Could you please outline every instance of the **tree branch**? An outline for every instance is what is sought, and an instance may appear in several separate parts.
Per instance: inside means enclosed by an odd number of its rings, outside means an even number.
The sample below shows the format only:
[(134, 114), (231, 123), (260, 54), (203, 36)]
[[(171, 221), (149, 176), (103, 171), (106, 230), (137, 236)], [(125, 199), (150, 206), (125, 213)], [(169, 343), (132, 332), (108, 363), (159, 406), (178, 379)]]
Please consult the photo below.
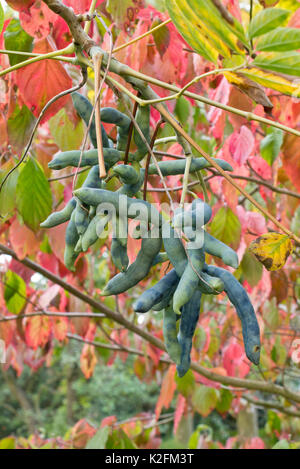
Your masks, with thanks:
[[(120, 314), (110, 309), (105, 305), (86, 294), (49, 271), (28, 258), (19, 259), (14, 251), (0, 243), (0, 252), (9, 255), (19, 262), (48, 279), (54, 283), (59, 285), (73, 295), (90, 305), (95, 309), (101, 312), (114, 321), (134, 333), (141, 337), (154, 346), (161, 350), (166, 351), (165, 347), (163, 342), (137, 326), (132, 322), (128, 320)], [(242, 379), (228, 376), (224, 376), (211, 371), (204, 367), (195, 363), (191, 363), (191, 369), (210, 380), (218, 382), (225, 385), (252, 390), (257, 390), (273, 394), (280, 395), (294, 402), (300, 403), (300, 393), (296, 393), (271, 382), (263, 381)]]

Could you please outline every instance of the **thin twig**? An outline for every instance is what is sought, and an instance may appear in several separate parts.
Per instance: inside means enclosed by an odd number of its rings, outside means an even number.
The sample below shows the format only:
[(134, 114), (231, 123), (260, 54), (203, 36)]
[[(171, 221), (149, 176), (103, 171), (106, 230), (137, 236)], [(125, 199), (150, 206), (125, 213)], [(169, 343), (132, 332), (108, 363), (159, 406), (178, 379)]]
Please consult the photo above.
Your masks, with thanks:
[(81, 82), (76, 86), (62, 92), (55, 96), (45, 105), (40, 114), (31, 133), (29, 140), (26, 147), (23, 155), (16, 165), (8, 172), (1, 183), (0, 188), (0, 193), (9, 176), (18, 168), (25, 159), (28, 153), (32, 143), (35, 133), (40, 122), (46, 111), (55, 101), (64, 96), (78, 90), (83, 87), (86, 82), (87, 78), (87, 71), (85, 67), (81, 68), (82, 78)]
[(95, 102), (95, 114), (96, 134), (98, 155), (99, 175), (101, 179), (106, 177), (106, 172), (103, 151), (103, 147), (101, 125), (100, 96), (101, 84), (101, 73), (100, 73), (102, 61), (103, 54), (98, 52), (93, 56), (93, 60), (95, 75), (94, 85), (95, 97), (96, 97)]
[(50, 59), (56, 56), (69, 54), (74, 53), (74, 44), (72, 43), (63, 49), (50, 52), (46, 54), (40, 54), (37, 56), (22, 62), (16, 64), (10, 67), (0, 71), (0, 77), (19, 69), (42, 60)]
[(116, 53), (125, 48), (137, 42), (147, 36), (158, 30), (172, 21), (171, 19), (168, 19), (153, 28), (149, 30), (143, 34), (119, 46), (113, 50), (113, 53)]
[[(132, 120), (131, 119), (128, 135), (127, 142), (124, 159), (124, 164), (127, 165), (128, 163), (128, 159), (131, 141), (133, 130), (134, 125)], [(135, 118), (138, 106), (138, 105), (137, 101), (134, 101), (134, 105), (132, 113), (133, 117)], [(138, 94), (139, 96), (139, 93)]]

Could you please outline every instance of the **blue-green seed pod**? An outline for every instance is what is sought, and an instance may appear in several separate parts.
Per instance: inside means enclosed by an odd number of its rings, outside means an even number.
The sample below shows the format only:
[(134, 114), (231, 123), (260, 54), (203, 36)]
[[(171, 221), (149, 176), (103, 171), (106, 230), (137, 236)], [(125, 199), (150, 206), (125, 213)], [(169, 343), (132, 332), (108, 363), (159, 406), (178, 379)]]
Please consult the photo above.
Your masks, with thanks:
[(168, 354), (171, 359), (180, 367), (180, 363), (182, 352), (181, 346), (178, 340), (177, 335), (176, 319), (176, 315), (171, 307), (167, 307), (169, 308), (164, 309), (163, 318), (163, 333), (165, 346)]
[(219, 277), (222, 281), (224, 285), (224, 289), (230, 301), (236, 309), (238, 316), (241, 321), (244, 345), (246, 354), (249, 360), (258, 366), (260, 359), (260, 331), (256, 316), (253, 307), (246, 291), (240, 283), (229, 271), (212, 265), (205, 265), (204, 268), (205, 272), (212, 276)]
[(74, 210), (71, 217), (71, 218), (67, 226), (65, 237), (65, 241), (64, 262), (66, 267), (71, 271), (75, 271), (74, 264), (76, 260), (78, 255), (79, 254), (75, 252), (75, 248), (79, 239), (79, 237), (74, 220), (75, 214)]
[[(86, 126), (88, 126), (93, 107), (89, 100), (79, 93), (74, 91), (71, 95), (72, 97), (73, 104), (77, 112), (83, 121), (85, 122)], [(95, 123), (95, 116), (94, 114), (92, 121), (89, 133), (91, 141), (94, 147), (97, 148), (96, 128)], [(104, 128), (101, 123), (102, 143), (103, 147), (109, 147), (109, 143), (107, 135)]]
[[(80, 161), (81, 150), (76, 150), (68, 151), (59, 153), (52, 161), (48, 163), (48, 167), (55, 170), (59, 170), (65, 168), (69, 166), (74, 167), (78, 167), (93, 166), (98, 165), (98, 153), (97, 149), (94, 149), (83, 152), (81, 160)], [(107, 170), (123, 158), (119, 151), (112, 148), (103, 148), (103, 155), (105, 163), (105, 166)]]
[(179, 281), (179, 277), (176, 273), (175, 269), (173, 269), (168, 273), (158, 282), (152, 287), (144, 291), (137, 301), (134, 302), (133, 307), (134, 311), (140, 313), (145, 313), (151, 309), (155, 305), (160, 302), (165, 297), (167, 292), (174, 286), (176, 287)]
[[(183, 160), (169, 161), (163, 161), (158, 163), (160, 170), (163, 176), (175, 175), (179, 175), (184, 174), (186, 162), (184, 158)], [(200, 170), (211, 167), (210, 163), (204, 158), (201, 157), (197, 158), (193, 158), (191, 163), (190, 170), (190, 174)], [(213, 159), (223, 170), (228, 171), (233, 171), (233, 169), (229, 163), (223, 160), (219, 159)], [(159, 174), (155, 164), (149, 164), (148, 174), (150, 175)]]
[(125, 273), (120, 273), (111, 279), (106, 286), (102, 294), (103, 296), (116, 295), (126, 291), (134, 286), (147, 276), (150, 270), (153, 260), (160, 250), (161, 248), (161, 238), (144, 238), (139, 252), (136, 259), (128, 268)]
[(43, 228), (51, 228), (61, 224), (69, 220), (76, 206), (76, 201), (75, 197), (74, 197), (70, 199), (70, 200), (62, 210), (60, 211), (55, 212), (49, 215), (47, 219), (39, 225)]
[[(150, 144), (150, 106), (148, 105), (146, 106), (139, 106), (136, 115), (136, 122), (140, 128), (143, 134), (146, 141)], [(141, 137), (138, 131), (134, 127), (134, 141), (138, 149), (137, 154), (137, 160), (139, 161), (144, 158), (148, 151), (147, 146)]]
[(125, 151), (127, 143), (128, 134), (131, 121), (130, 118), (118, 110), (113, 108), (107, 107), (109, 108), (101, 108), (101, 118), (102, 122), (114, 124), (118, 127), (117, 142), (117, 150)]
[(191, 360), (190, 355), (192, 347), (192, 342), (194, 334), (197, 324), (200, 312), (201, 298), (201, 292), (197, 289), (195, 293), (188, 303), (183, 306), (182, 311), (179, 328), (178, 341), (181, 347), (181, 353), (180, 362), (177, 366), (177, 370), (179, 377), (183, 377), (189, 369)]

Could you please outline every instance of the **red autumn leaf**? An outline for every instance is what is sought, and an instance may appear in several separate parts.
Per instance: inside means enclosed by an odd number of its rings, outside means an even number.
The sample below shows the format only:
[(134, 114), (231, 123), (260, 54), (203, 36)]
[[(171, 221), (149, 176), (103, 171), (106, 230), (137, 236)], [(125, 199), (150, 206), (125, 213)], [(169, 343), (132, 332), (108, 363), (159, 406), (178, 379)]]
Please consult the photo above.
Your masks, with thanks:
[(300, 9), (298, 8), (293, 15), (290, 20), (288, 26), (291, 27), (296, 28), (300, 28)]
[(93, 374), (95, 366), (97, 362), (97, 358), (95, 354), (95, 351), (94, 346), (87, 344), (86, 343), (83, 347), (80, 359), (80, 366), (83, 373), (86, 378), (89, 379)]
[(20, 12), (19, 16), (21, 25), (24, 30), (31, 36), (36, 38), (36, 39), (40, 40), (48, 36), (51, 30), (52, 26), (57, 19), (57, 15), (49, 9), (45, 3), (40, 0), (36, 0), (32, 6), (28, 9), (24, 9)]
[[(251, 112), (253, 108), (253, 103), (251, 99), (244, 93), (234, 86), (232, 86), (230, 92), (229, 100), (228, 101), (228, 105), (233, 107), (247, 112)], [(227, 114), (228, 119), (234, 128), (234, 130), (239, 130), (241, 126), (247, 124), (247, 118), (231, 113)]]
[(61, 241), (65, 239), (65, 233), (67, 225), (68, 224), (64, 223), (48, 230), (47, 229), (47, 234), (50, 246), (52, 250), (55, 255), (64, 266), (64, 243)]
[(27, 256), (35, 254), (38, 250), (39, 246), (39, 241), (33, 232), (28, 228), (24, 225), (20, 225), (19, 221), (16, 218), (11, 225), (9, 230), (10, 240), (13, 250), (17, 253), (18, 258), (22, 259)]
[(241, 23), (242, 19), (241, 12), (239, 2), (238, 0), (225, 0), (224, 4), (225, 6), (233, 16), (235, 16)]
[[(22, 98), (27, 106), (33, 113), (37, 118), (42, 109), (49, 100), (56, 95), (72, 86), (72, 81), (62, 64), (57, 61), (44, 60), (27, 66), (17, 71), (17, 82)], [(51, 105), (50, 109), (46, 113), (42, 120), (44, 122), (57, 113), (66, 103), (70, 97), (66, 96), (59, 99)], [(42, 54), (51, 52), (55, 49), (50, 45), (49, 39), (45, 38), (37, 42), (32, 52)]]
[(4, 341), (5, 342), (5, 346), (7, 347), (12, 343), (14, 338), (16, 335), (16, 325), (15, 321), (8, 321), (6, 322), (1, 322), (0, 325), (0, 339)]
[[(217, 88), (210, 92), (210, 98), (223, 104), (227, 104), (228, 102), (230, 91), (230, 86), (228, 82), (224, 76)], [(208, 118), (211, 123), (215, 125), (223, 112), (221, 109), (212, 107), (211, 108), (208, 113)]]
[(28, 11), (29, 8), (33, 5), (34, 1), (35, 0), (6, 0), (6, 3), (12, 8), (20, 12), (23, 11)]
[(57, 48), (60, 49), (64, 48), (69, 44), (72, 42), (72, 37), (69, 28), (67, 24), (62, 18), (57, 16), (54, 26), (53, 30), (52, 35), (55, 41)]
[(54, 336), (58, 341), (62, 341), (66, 338), (68, 330), (68, 318), (64, 317), (53, 317), (52, 319)]
[(59, 262), (57, 258), (54, 254), (45, 253), (43, 252), (39, 252), (37, 256), (39, 264), (46, 269), (56, 275), (60, 274), (59, 273)]
[(234, 341), (233, 341), (225, 348), (223, 355), (223, 365), (229, 376), (237, 376), (243, 378), (249, 373), (250, 367), (248, 363), (245, 362), (246, 358), (244, 350), (242, 346)]
[(37, 350), (37, 351), (27, 348), (25, 351), (24, 358), (24, 364), (28, 365), (33, 371), (37, 371), (44, 364), (46, 360), (46, 355), (41, 355), (41, 350)]
[(251, 440), (245, 443), (245, 449), (265, 449), (265, 444), (263, 440), (261, 438), (257, 437), (252, 437)]
[(36, 317), (31, 317), (27, 319), (25, 331), (26, 342), (29, 347), (36, 349), (39, 347), (44, 347), (48, 341), (51, 331), (51, 322), (49, 317), (45, 316), (34, 316)]
[(156, 419), (158, 419), (161, 413), (162, 408), (164, 407), (168, 409), (170, 405), (173, 398), (176, 387), (175, 376), (176, 366), (171, 364), (168, 370), (164, 377), (161, 387), (160, 395), (157, 402), (156, 407), (155, 413), (156, 415)]
[(41, 295), (39, 299), (39, 303), (40, 307), (46, 310), (53, 302), (58, 296), (60, 291), (60, 286), (55, 284), (45, 290), (43, 294)]
[[(85, 13), (88, 12), (91, 4), (91, 0), (64, 0), (63, 4), (64, 3), (67, 6), (71, 6), (73, 9), (75, 14)], [(98, 0), (96, 3), (96, 7), (97, 7), (106, 0)]]
[(284, 169), (286, 173), (289, 177), (297, 190), (300, 190), (300, 153), (298, 137), (292, 135), (286, 134), (284, 139), (283, 150), (283, 156), (282, 161)]
[(233, 158), (239, 165), (243, 165), (247, 160), (251, 154), (254, 148), (255, 140), (253, 135), (251, 131), (247, 127), (243, 125), (239, 132), (235, 132), (230, 136), (229, 141), (229, 149), (231, 153)]
[(82, 420), (78, 421), (71, 431), (72, 444), (75, 448), (80, 449), (85, 448), (86, 445), (89, 439), (93, 437), (96, 432), (96, 429), (89, 424), (85, 419), (80, 419)]
[(29, 283), (29, 282), (31, 278), (34, 273), (34, 271), (30, 269), (14, 259), (12, 259), (9, 265), (9, 269), (13, 271), (19, 275), (24, 280), (26, 284)]
[(114, 416), (109, 416), (103, 419), (101, 422), (100, 428), (102, 428), (106, 426), (110, 426), (115, 423), (117, 422), (117, 420), (116, 416), (112, 415)]

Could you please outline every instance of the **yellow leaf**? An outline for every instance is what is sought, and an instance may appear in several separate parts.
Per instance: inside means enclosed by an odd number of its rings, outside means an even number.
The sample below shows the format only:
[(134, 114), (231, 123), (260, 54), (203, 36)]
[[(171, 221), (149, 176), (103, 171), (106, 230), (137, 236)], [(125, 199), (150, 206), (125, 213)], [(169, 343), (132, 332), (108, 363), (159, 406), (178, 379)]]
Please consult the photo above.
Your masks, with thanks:
[(296, 98), (300, 98), (300, 86), (299, 79), (296, 79), (293, 77), (284, 76), (274, 72), (270, 72), (264, 71), (254, 67), (245, 69), (241, 69), (240, 72), (247, 77), (263, 86), (280, 92), (287, 95), (290, 95)]
[(224, 75), (228, 81), (238, 87), (242, 91), (246, 94), (257, 103), (262, 105), (266, 109), (272, 109), (273, 105), (267, 96), (262, 86), (245, 76), (237, 72), (233, 73), (234, 72), (224, 72)]
[(280, 234), (275, 232), (271, 232), (261, 236), (251, 243), (249, 249), (256, 257), (269, 271), (273, 271), (281, 269), (285, 264), (288, 257), (293, 251), (293, 246), (289, 236)]

